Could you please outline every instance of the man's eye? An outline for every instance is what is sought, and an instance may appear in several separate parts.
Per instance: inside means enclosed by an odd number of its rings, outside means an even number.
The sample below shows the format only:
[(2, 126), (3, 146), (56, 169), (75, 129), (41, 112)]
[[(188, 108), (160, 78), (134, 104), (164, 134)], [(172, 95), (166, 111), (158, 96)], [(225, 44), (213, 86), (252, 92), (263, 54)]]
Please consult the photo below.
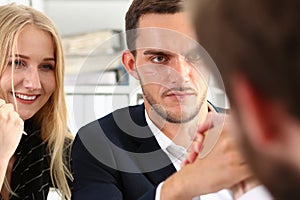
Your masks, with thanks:
[(167, 58), (164, 56), (155, 56), (150, 59), (155, 63), (163, 63), (167, 61)]
[(191, 53), (186, 56), (187, 61), (194, 63), (200, 61), (201, 59), (201, 55), (199, 53), (195, 52)]

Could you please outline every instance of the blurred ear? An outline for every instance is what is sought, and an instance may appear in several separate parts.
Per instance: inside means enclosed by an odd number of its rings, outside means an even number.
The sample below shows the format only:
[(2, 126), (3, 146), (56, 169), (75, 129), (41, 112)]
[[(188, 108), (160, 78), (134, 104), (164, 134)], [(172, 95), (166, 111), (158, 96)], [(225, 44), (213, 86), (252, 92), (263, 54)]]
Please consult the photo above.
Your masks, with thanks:
[(248, 134), (247, 138), (248, 138), (253, 146), (258, 149), (265, 148), (274, 148), (278, 142), (282, 142), (280, 140), (281, 119), (277, 112), (279, 108), (277, 104), (261, 95), (245, 77), (239, 74), (233, 76), (232, 83), (232, 95), (235, 100), (236, 106), (239, 112), (240, 121), (246, 132), (245, 134)]
[(122, 56), (122, 62), (127, 72), (131, 75), (136, 79), (139, 80), (139, 77), (136, 70), (135, 59), (135, 58), (132, 53), (128, 50), (124, 50), (126, 51), (123, 51)]

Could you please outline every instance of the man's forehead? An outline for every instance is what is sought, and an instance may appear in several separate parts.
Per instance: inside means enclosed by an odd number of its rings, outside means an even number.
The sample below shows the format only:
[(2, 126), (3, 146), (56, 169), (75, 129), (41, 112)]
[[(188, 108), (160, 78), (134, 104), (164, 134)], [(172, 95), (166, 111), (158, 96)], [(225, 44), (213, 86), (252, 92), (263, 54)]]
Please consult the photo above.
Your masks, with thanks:
[(148, 13), (141, 16), (138, 23), (138, 27), (136, 28), (155, 28), (153, 27), (164, 29), (172, 30), (178, 32), (191, 38), (197, 39), (196, 38), (196, 34), (195, 29), (191, 22), (189, 15), (189, 14), (190, 13), (182, 11), (184, 12), (179, 12), (171, 14), (169, 13), (165, 14), (159, 13)]
[(199, 45), (196, 41), (189, 37), (179, 32), (172, 30), (153, 27), (152, 28), (148, 28), (138, 29), (136, 31), (136, 48), (139, 49), (147, 49), (147, 48), (164, 50), (167, 51), (181, 54), (185, 54), (190, 51), (194, 49), (197, 49)]

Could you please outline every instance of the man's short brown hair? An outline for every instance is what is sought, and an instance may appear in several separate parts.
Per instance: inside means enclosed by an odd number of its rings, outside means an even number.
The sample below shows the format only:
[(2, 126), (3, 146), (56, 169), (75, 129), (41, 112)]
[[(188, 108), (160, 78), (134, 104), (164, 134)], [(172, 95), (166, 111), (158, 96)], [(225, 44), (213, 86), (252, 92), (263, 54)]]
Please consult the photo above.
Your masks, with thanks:
[(127, 32), (126, 36), (126, 40), (128, 48), (132, 51), (136, 50), (135, 49), (136, 31), (133, 30), (137, 28), (138, 28), (138, 24), (141, 16), (147, 14), (174, 14), (183, 11), (184, 5), (185, 0), (133, 0), (133, 1), (126, 14), (125, 21), (125, 28)]

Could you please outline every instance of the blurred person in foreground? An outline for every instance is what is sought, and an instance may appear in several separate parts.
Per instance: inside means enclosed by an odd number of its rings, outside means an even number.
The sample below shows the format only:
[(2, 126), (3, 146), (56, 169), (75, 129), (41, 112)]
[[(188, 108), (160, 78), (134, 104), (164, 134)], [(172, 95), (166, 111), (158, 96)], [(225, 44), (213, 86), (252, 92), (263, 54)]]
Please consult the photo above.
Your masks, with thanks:
[[(231, 102), (232, 111), (235, 121), (233, 128), (235, 134), (244, 153), (260, 180), (265, 184), (276, 199), (300, 199), (300, 95), (298, 91), (300, 84), (300, 33), (299, 29), (300, 23), (300, 2), (296, 0), (281, 1), (277, 0), (251, 0), (247, 1), (233, 0), (200, 0), (191, 2), (193, 21), (195, 25), (199, 43), (205, 48), (212, 57), (221, 73)], [(190, 156), (190, 162), (193, 162)]]

